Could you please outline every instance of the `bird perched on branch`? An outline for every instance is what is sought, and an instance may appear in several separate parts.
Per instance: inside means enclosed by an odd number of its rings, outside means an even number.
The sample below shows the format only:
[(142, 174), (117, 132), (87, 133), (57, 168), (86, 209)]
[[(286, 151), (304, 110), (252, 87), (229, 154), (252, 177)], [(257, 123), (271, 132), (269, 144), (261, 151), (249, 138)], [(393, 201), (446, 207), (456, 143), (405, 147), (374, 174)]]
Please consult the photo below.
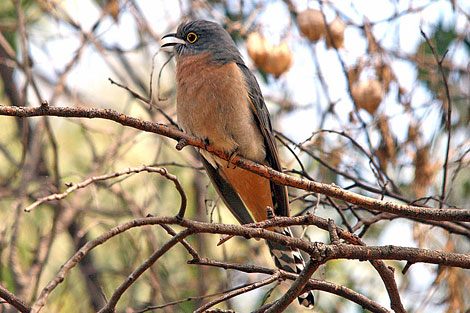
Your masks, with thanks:
[[(218, 23), (202, 20), (196, 20), (179, 25), (176, 33), (167, 34), (162, 38), (171, 38), (171, 42), (166, 43), (161, 47), (169, 47), (173, 46), (177, 64), (177, 119), (184, 132), (201, 138), (217, 149), (233, 155), (237, 154), (251, 160), (269, 166), (278, 171), (282, 171), (268, 111), (258, 84), (255, 77), (245, 64), (232, 38)], [(217, 191), (227, 206), (240, 223), (245, 224), (268, 219), (268, 207), (273, 209), (276, 216), (289, 216), (289, 207), (286, 186), (278, 185), (263, 177), (241, 168), (230, 166), (227, 162), (204, 150), (200, 150), (201, 159), (208, 174)], [(305, 265), (299, 251), (268, 240), (269, 247), (277, 267), (290, 272), (299, 273)], [(315, 303), (312, 291), (299, 295), (299, 303), (310, 308)], [(275, 227), (274, 231), (285, 235), (292, 236), (289, 229)]]

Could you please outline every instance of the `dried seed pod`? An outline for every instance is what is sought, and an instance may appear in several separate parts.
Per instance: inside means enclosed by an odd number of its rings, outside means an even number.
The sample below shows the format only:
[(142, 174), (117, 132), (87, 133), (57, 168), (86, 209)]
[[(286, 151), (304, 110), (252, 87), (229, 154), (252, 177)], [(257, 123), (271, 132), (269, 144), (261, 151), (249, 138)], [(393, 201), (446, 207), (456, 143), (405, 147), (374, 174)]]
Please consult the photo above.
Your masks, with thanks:
[(411, 122), (408, 129), (407, 136), (407, 142), (411, 143), (416, 144), (416, 143), (418, 139), (421, 135), (418, 127), (415, 122)]
[[(344, 45), (344, 36), (345, 26), (343, 22), (337, 17), (334, 21), (329, 24), (329, 34), (327, 30), (326, 35), (326, 43), (328, 48), (332, 48), (333, 47), (338, 49), (343, 47)], [(332, 40), (330, 40), (330, 33), (331, 35)]]
[(249, 33), (246, 43), (249, 56), (254, 61), (257, 66), (262, 68), (266, 62), (268, 55), (269, 51), (273, 49), (272, 44), (263, 36), (257, 32)]
[(380, 130), (382, 139), (377, 153), (381, 166), (386, 169), (389, 162), (395, 165), (396, 159), (396, 155), (397, 151), (396, 140), (390, 130), (389, 122), (387, 116), (382, 114), (378, 119), (378, 126)]
[(120, 12), (119, 1), (120, 0), (108, 0), (105, 7), (105, 11), (111, 15), (116, 23), (118, 22), (118, 16)]
[(349, 85), (352, 86), (358, 81), (363, 67), (360, 63), (358, 65), (353, 67), (348, 70), (347, 71), (346, 73)]
[(289, 69), (292, 63), (292, 53), (287, 43), (283, 42), (279, 45), (273, 46), (265, 37), (258, 33), (254, 32), (249, 35), (246, 42), (248, 53), (251, 58), (259, 68), (263, 69), (266, 73), (273, 74), (278, 77)]
[(370, 25), (366, 23), (364, 27), (364, 31), (368, 42), (368, 50), (367, 48), (368, 53), (372, 53), (378, 51), (379, 51), (380, 47), (372, 33)]
[(369, 80), (365, 81), (361, 81), (355, 84), (351, 88), (351, 95), (357, 107), (365, 109), (368, 113), (372, 115), (376, 112), (378, 107), (382, 100), (383, 94), (383, 88), (379, 81), (375, 80)]
[(289, 69), (292, 63), (292, 53), (287, 43), (283, 41), (280, 45), (273, 47), (271, 51), (268, 52), (266, 61), (262, 67), (265, 72), (272, 74), (278, 77)]
[(325, 23), (322, 13), (320, 11), (311, 9), (306, 10), (301, 12), (297, 15), (297, 23), (300, 30), (303, 35), (308, 38), (312, 41), (315, 42), (324, 37), (326, 32)]
[(431, 163), (430, 148), (429, 146), (424, 146), (417, 149), (414, 161), (415, 171), (415, 176), (413, 181), (412, 186), (417, 196), (420, 197), (424, 197), (428, 188), (432, 183), (434, 179), (434, 175), (439, 167), (438, 163)]
[(384, 86), (385, 92), (388, 92), (390, 83), (395, 80), (393, 73), (391, 69), (387, 64), (381, 63), (380, 65), (376, 66), (375, 71), (377, 76), (380, 80)]

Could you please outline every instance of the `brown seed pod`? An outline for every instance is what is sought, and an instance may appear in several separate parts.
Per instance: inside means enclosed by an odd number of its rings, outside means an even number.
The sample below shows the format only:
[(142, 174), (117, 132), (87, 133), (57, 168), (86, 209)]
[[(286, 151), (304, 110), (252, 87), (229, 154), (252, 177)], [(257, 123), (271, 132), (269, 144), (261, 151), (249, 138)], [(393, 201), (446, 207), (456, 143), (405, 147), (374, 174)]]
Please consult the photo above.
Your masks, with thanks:
[(352, 86), (359, 80), (360, 75), (362, 71), (363, 66), (360, 62), (359, 64), (355, 66), (350, 68), (346, 73), (349, 85)]
[(388, 117), (382, 114), (378, 119), (378, 126), (381, 132), (382, 140), (379, 149), (382, 159), (379, 155), (379, 160), (381, 161), (381, 165), (386, 169), (388, 162), (395, 164), (396, 160), (397, 147), (396, 146), (396, 141), (390, 129)]
[(431, 163), (430, 146), (425, 146), (423, 147), (418, 147), (414, 160), (415, 172), (415, 176), (413, 181), (412, 186), (417, 196), (420, 197), (424, 197), (428, 188), (432, 183), (434, 179), (434, 175), (439, 167), (438, 163)]
[(390, 83), (395, 80), (394, 75), (390, 67), (383, 63), (375, 67), (376, 75), (380, 80), (384, 86), (385, 92), (388, 92), (389, 90)]
[(278, 77), (289, 69), (292, 63), (292, 53), (287, 43), (283, 42), (279, 45), (274, 47), (268, 52), (266, 61), (261, 68), (266, 72), (274, 75)]
[(105, 11), (111, 15), (116, 23), (118, 22), (118, 16), (120, 12), (119, 1), (120, 0), (108, 0), (105, 7)]
[(383, 94), (383, 88), (378, 80), (368, 80), (366, 81), (361, 81), (355, 84), (351, 88), (351, 95), (357, 107), (365, 109), (368, 113), (372, 115), (376, 112), (378, 107), (382, 100)]
[(381, 48), (380, 47), (372, 33), (370, 25), (366, 23), (364, 27), (364, 31), (368, 42), (368, 50), (367, 48), (368, 53), (372, 53), (377, 51)]
[(257, 32), (249, 33), (246, 43), (249, 56), (254, 61), (257, 66), (262, 68), (266, 62), (268, 55), (269, 51), (273, 49), (272, 44), (263, 36)]
[(407, 134), (407, 142), (415, 144), (420, 136), (421, 136), (420, 131), (418, 127), (415, 122), (411, 122), (413, 123), (410, 123)]
[(310, 41), (315, 42), (324, 37), (326, 32), (325, 23), (322, 13), (320, 11), (311, 9), (307, 9), (307, 10), (300, 12), (297, 17), (297, 23), (300, 30), (302, 34), (306, 37), (310, 39)]
[[(326, 43), (328, 48), (332, 48), (333, 47), (337, 49), (343, 48), (344, 44), (344, 36), (345, 26), (341, 20), (337, 17), (336, 17), (334, 21), (329, 24), (329, 34), (327, 30), (326, 35)], [(331, 35), (332, 41), (330, 38), (330, 33)]]

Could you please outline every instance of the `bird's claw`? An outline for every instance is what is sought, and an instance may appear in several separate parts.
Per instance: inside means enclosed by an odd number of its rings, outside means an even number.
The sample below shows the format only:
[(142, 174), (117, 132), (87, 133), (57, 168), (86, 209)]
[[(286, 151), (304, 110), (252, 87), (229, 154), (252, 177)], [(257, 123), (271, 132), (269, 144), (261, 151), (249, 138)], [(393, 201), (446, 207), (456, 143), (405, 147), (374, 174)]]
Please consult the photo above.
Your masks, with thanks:
[[(229, 158), (227, 162), (227, 168), (230, 168), (230, 165), (235, 157), (237, 156), (239, 151), (238, 146), (236, 149), (231, 152)], [(236, 165), (234, 165), (233, 169), (237, 168), (236, 167)]]

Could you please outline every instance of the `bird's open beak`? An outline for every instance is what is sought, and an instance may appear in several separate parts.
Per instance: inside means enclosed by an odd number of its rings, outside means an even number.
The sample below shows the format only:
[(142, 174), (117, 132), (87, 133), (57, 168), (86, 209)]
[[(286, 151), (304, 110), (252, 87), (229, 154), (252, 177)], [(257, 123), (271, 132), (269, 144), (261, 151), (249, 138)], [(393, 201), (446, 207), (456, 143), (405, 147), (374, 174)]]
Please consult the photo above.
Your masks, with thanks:
[(171, 41), (165, 43), (160, 47), (162, 48), (174, 46), (178, 44), (185, 44), (185, 41), (176, 37), (177, 34), (175, 33), (169, 33), (171, 34), (167, 34), (162, 37), (162, 40), (166, 38), (171, 38)]

